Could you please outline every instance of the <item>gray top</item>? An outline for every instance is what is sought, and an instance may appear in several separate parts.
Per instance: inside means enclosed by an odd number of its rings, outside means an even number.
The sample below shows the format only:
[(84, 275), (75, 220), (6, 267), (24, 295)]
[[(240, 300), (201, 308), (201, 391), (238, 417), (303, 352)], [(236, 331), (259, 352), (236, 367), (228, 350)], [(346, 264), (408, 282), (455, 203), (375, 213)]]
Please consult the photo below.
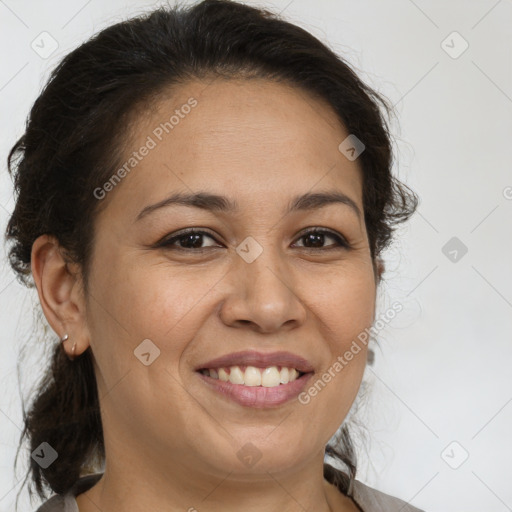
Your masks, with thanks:
[[(425, 512), (408, 504), (404, 501), (372, 488), (355, 479), (352, 484), (351, 492), (348, 494), (357, 505), (362, 512)], [(43, 503), (35, 512), (79, 512), (78, 506), (75, 497), (93, 486), (101, 477), (103, 473), (94, 473), (80, 478), (68, 492), (62, 495), (56, 494)]]

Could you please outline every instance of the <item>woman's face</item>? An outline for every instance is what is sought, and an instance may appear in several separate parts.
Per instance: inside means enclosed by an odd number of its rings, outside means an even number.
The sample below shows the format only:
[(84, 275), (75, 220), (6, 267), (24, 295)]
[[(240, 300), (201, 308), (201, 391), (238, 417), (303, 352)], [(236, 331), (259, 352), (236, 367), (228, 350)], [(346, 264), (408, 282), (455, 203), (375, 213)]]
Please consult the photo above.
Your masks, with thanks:
[[(80, 334), (90, 343), (95, 362), (107, 450), (121, 463), (156, 464), (168, 470), (239, 474), (286, 470), (323, 458), (324, 447), (346, 416), (360, 385), (366, 360), (365, 346), (341, 370), (333, 371), (333, 364), (348, 351), (358, 334), (373, 323), (376, 285), (363, 214), (361, 171), (357, 160), (351, 162), (337, 148), (348, 135), (328, 106), (293, 88), (261, 80), (241, 81), (216, 80), (210, 84), (195, 82), (183, 85), (158, 104), (158, 108), (138, 124), (124, 156), (129, 173), (99, 201), (109, 201), (95, 222), (95, 238), (89, 278), (90, 296), (86, 298), (87, 315)], [(294, 383), (275, 385), (276, 369), (266, 371), (265, 386), (245, 386), (202, 375), (197, 369), (213, 366), (207, 362), (244, 350), (269, 356), (268, 360), (242, 358), (238, 364), (260, 367), (276, 366), (280, 380), (279, 366), (300, 366), (293, 360), (272, 355), (285, 351), (308, 361), (312, 371)], [(201, 193), (225, 198), (197, 201), (198, 206), (175, 203), (146, 210), (176, 194), (193, 195)], [(301, 201), (295, 209), (288, 210), (298, 197), (320, 193), (339, 194), (348, 198), (343, 202)], [(304, 393), (330, 370), (331, 379), (306, 401)], [(185, 228), (208, 233), (183, 236)], [(246, 375), (229, 368), (234, 380)], [(237, 209), (224, 208), (228, 203), (236, 203)]]

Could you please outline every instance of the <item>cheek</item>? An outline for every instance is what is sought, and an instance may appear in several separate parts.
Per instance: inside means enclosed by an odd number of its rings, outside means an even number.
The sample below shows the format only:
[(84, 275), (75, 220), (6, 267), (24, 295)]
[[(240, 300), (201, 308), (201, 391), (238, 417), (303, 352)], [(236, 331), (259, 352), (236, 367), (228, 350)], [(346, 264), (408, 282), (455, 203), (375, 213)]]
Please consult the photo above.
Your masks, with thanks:
[(329, 287), (325, 287), (322, 293), (317, 295), (311, 309), (317, 313), (319, 329), (328, 349), (328, 356), (322, 369), (315, 375), (302, 398), (302, 403), (311, 408), (314, 414), (331, 418), (334, 426), (341, 424), (356, 397), (366, 365), (368, 337), (366, 333), (373, 323), (375, 311), (375, 298), (376, 288), (372, 272), (355, 272), (331, 280)]
[[(330, 341), (332, 347), (340, 351), (345, 350), (345, 346), (351, 343), (352, 339), (356, 339), (358, 334), (362, 332), (372, 324), (375, 312), (376, 287), (374, 279), (372, 267), (364, 265), (361, 269), (354, 269), (353, 271), (341, 272), (324, 281), (329, 284), (322, 287), (321, 293), (309, 294), (314, 302), (311, 306), (312, 310), (316, 311), (326, 329), (326, 339)], [(309, 284), (314, 287), (314, 282)]]
[(194, 338), (203, 321), (203, 316), (207, 313), (208, 291), (213, 290), (222, 275), (210, 272), (189, 271), (185, 272), (166, 263), (143, 266), (136, 257), (130, 261), (126, 258), (104, 275), (98, 293), (102, 298), (102, 307), (96, 308), (95, 314), (99, 320), (94, 320), (101, 331), (99, 340), (108, 330), (112, 339), (116, 340), (117, 349), (122, 345), (127, 347), (128, 364), (132, 364), (133, 351), (144, 339), (150, 339), (166, 357), (169, 361), (178, 359), (189, 341)]

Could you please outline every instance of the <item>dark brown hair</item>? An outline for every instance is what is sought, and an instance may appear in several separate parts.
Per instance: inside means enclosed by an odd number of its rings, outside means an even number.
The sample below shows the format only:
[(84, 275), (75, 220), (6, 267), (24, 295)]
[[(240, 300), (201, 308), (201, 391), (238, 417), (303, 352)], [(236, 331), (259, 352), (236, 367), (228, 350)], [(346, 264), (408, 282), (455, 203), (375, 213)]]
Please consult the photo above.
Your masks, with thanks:
[[(53, 234), (70, 259), (80, 265), (86, 294), (95, 217), (106, 202), (97, 200), (92, 191), (110, 178), (118, 167), (131, 128), (138, 120), (134, 114), (150, 107), (171, 87), (196, 78), (260, 78), (287, 83), (330, 105), (348, 131), (364, 142), (365, 150), (358, 158), (363, 174), (363, 206), (373, 263), (391, 241), (394, 225), (409, 218), (417, 206), (417, 196), (391, 174), (393, 160), (390, 134), (384, 114), (393, 113), (387, 100), (364, 83), (344, 60), (308, 32), (268, 11), (227, 0), (206, 0), (191, 6), (165, 7), (106, 28), (70, 53), (58, 64), (30, 111), (23, 136), (15, 144), (8, 155), (8, 168), (13, 178), (16, 203), (6, 229), (10, 264), (21, 282), (29, 287), (34, 287), (30, 266), (32, 243), (42, 234)], [(19, 446), (27, 438), (31, 452), (43, 442), (49, 443), (58, 453), (58, 459), (45, 470), (31, 458), (29, 474), (39, 496), (44, 499), (48, 488), (57, 493), (67, 492), (82, 474), (104, 461), (104, 444), (99, 404), (90, 348), (71, 363), (56, 339), (50, 364), (27, 408), (23, 407), (24, 425)], [(327, 447), (327, 453), (343, 462), (349, 474), (337, 473), (339, 486), (345, 492), (356, 471), (355, 453), (347, 429), (343, 424), (336, 445)]]

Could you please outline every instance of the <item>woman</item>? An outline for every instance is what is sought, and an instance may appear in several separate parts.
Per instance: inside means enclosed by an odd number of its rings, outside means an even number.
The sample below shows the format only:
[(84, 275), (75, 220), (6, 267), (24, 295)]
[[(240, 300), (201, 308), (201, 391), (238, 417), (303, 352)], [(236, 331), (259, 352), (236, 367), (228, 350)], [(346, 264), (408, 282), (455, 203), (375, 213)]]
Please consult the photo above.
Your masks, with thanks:
[[(189, 8), (163, 9), (107, 28), (64, 58), (31, 110), (26, 131), (8, 156), (15, 184), (16, 205), (7, 227), (11, 265), (25, 284), (35, 284), (45, 317), (57, 336), (50, 368), (27, 412), (24, 434), (31, 446), (30, 476), (41, 499), (48, 488), (54, 493), (38, 512), (63, 510), (96, 511), (184, 510), (205, 512), (238, 510), (393, 511), (419, 510), (357, 481), (353, 447), (344, 421), (358, 393), (369, 350), (363, 334), (374, 322), (376, 292), (384, 269), (380, 253), (390, 242), (394, 224), (409, 218), (416, 206), (416, 195), (391, 175), (392, 152), (388, 129), (378, 106), (387, 103), (359, 79), (345, 62), (307, 32), (266, 11), (224, 0), (207, 0)], [(343, 471), (323, 461), (326, 454), (339, 461)]]

